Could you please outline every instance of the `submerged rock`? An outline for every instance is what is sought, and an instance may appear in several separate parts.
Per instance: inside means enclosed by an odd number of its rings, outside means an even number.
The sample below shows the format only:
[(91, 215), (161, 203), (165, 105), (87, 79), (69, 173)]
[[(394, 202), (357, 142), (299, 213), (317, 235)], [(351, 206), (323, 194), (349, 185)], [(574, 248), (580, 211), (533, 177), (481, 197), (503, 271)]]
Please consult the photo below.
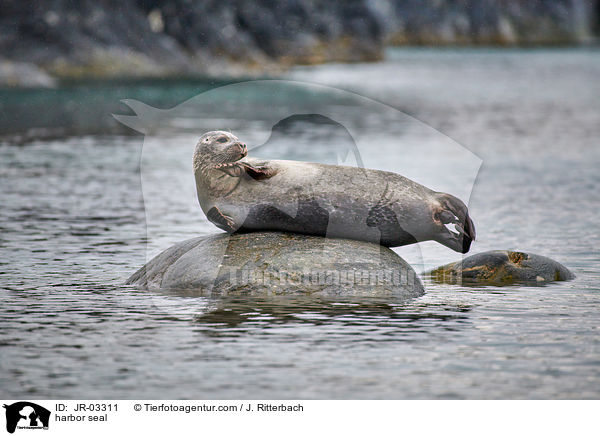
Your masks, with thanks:
[(498, 250), (480, 253), (467, 257), (462, 261), (448, 264), (435, 269), (426, 274), (439, 283), (486, 285), (505, 285), (517, 283), (549, 283), (547, 282), (569, 280), (575, 277), (571, 271), (559, 263), (547, 257), (539, 255), (513, 251), (503, 251)]
[(389, 248), (366, 242), (275, 232), (254, 232), (243, 234), (220, 234), (195, 238), (181, 242), (162, 252), (131, 276), (125, 283), (152, 290), (178, 290), (193, 291), (199, 295), (256, 294), (308, 294), (358, 296), (389, 296), (402, 299), (420, 296), (424, 293), (423, 286), (411, 266)]

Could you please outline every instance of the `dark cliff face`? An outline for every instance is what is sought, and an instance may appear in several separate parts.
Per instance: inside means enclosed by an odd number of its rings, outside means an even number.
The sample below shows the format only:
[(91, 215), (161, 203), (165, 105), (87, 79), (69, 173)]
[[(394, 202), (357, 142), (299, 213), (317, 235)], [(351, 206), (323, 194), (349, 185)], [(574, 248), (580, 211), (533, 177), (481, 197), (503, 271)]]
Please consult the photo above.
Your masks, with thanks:
[(231, 73), (237, 65), (241, 71), (250, 69), (262, 73), (273, 67), (299, 63), (376, 60), (381, 57), (383, 38), (380, 23), (363, 0), (332, 2), (305, 0), (261, 0), (252, 2), (239, 0), (194, 2), (183, 0), (83, 0), (75, 2), (67, 0), (3, 0), (0, 12), (0, 52), (4, 58), (12, 61), (33, 63), (58, 76), (89, 76), (196, 74)]
[(600, 3), (596, 0), (449, 0), (442, 1), (428, 0), (397, 0), (391, 2), (387, 28), (388, 36), (393, 43), (404, 44), (460, 44), (527, 45), (570, 44), (584, 42), (592, 37), (598, 18), (594, 13)]
[(598, 31), (599, 0), (517, 0), (508, 2), (501, 0), (348, 0), (341, 2), (322, 0), (78, 0), (0, 0), (0, 82), (8, 83), (6, 77), (12, 75), (17, 82), (24, 76), (38, 74), (41, 83), (45, 81), (44, 74), (61, 77), (99, 76), (242, 75), (276, 72), (292, 64), (337, 61), (365, 61), (381, 59), (384, 44), (549, 44), (582, 42)]
[[(183, 0), (174, 0), (166, 2), (153, 0), (140, 0), (136, 3), (151, 17), (156, 17), (156, 27), (175, 40), (185, 49), (192, 52), (206, 51), (213, 55), (223, 55), (230, 58), (251, 61), (264, 56), (278, 60), (286, 59), (292, 62), (326, 61), (334, 59), (347, 60), (361, 60), (378, 57), (382, 39), (382, 34), (379, 22), (363, 0), (336, 2), (301, 0), (218, 1), (213, 0), (194, 3)], [(326, 45), (339, 45), (340, 40), (347, 40), (348, 49), (340, 51), (327, 50)]]

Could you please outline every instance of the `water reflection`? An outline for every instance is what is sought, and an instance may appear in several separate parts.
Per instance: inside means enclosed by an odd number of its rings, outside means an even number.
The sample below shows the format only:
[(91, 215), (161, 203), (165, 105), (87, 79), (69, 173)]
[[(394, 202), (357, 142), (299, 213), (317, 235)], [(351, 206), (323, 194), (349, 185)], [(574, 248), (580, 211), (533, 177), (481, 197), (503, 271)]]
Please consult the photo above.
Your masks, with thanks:
[[(433, 50), (405, 52), (400, 64), (382, 63), (344, 68), (336, 65), (318, 67), (332, 82), (364, 87), (366, 95), (378, 95), (404, 106), (486, 156), (470, 206), (481, 230), (476, 251), (516, 248), (553, 255), (576, 273), (577, 279), (541, 287), (468, 287), (425, 282), (426, 295), (408, 302), (294, 297), (286, 300), (254, 297), (211, 299), (196, 296), (144, 292), (118, 285), (145, 262), (145, 215), (140, 190), (139, 160), (142, 139), (114, 136), (79, 137), (33, 143), (25, 147), (0, 145), (0, 391), (11, 397), (26, 395), (48, 398), (298, 398), (309, 399), (505, 398), (573, 399), (600, 397), (598, 314), (599, 302), (597, 209), (599, 198), (598, 109), (600, 55), (564, 50), (538, 52), (533, 63), (529, 52), (473, 55), (469, 50), (447, 53), (444, 62)], [(170, 208), (166, 197), (183, 189), (175, 182), (145, 193), (158, 202), (156, 227), (162, 231), (157, 251), (184, 239), (214, 232), (213, 226), (203, 226), (194, 192), (187, 207)], [(399, 172), (393, 139), (418, 141), (422, 139), (376, 117), (358, 120), (380, 130), (383, 138), (368, 150), (374, 165)], [(170, 136), (160, 146), (189, 160), (189, 151)], [(157, 146), (157, 177), (176, 171)], [(410, 245), (396, 251), (414, 267), (419, 256), (410, 254)], [(446, 263), (443, 246), (427, 269)], [(126, 88), (120, 96), (109, 96), (110, 101), (133, 96)], [(461, 66), (479, 65), (476, 76)], [(453, 156), (432, 160), (448, 166)], [(314, 73), (305, 72), (305, 80), (316, 80)], [(403, 156), (400, 163), (411, 164), (411, 156)]]
[(272, 295), (198, 296), (198, 291), (170, 290), (153, 293), (153, 301), (159, 311), (163, 311), (173, 316), (191, 319), (196, 324), (203, 327), (203, 333), (217, 337), (220, 333), (233, 327), (240, 328), (240, 335), (245, 329), (268, 328), (277, 325), (325, 325), (349, 328), (348, 333), (358, 333), (351, 328), (357, 326), (371, 326), (375, 330), (379, 328), (385, 329), (389, 339), (414, 340), (403, 336), (403, 333), (416, 332), (431, 328), (442, 328), (448, 330), (457, 330), (466, 327), (469, 323), (468, 314), (472, 307), (465, 304), (422, 304), (380, 297), (339, 297), (307, 295)]

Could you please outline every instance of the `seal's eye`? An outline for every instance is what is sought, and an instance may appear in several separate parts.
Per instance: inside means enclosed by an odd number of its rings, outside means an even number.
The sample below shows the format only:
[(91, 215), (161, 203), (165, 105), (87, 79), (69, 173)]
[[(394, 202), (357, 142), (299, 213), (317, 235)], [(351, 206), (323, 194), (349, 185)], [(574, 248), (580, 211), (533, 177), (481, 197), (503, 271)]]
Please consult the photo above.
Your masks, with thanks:
[(223, 136), (221, 137), (219, 137), (216, 141), (219, 143), (226, 143), (228, 141), (227, 137)]

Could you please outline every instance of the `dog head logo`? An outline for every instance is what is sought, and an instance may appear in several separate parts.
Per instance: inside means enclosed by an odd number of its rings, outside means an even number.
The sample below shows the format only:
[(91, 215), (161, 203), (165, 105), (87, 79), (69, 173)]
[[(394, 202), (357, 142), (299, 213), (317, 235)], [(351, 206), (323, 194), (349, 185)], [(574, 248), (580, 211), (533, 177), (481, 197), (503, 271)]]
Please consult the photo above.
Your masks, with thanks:
[(10, 405), (2, 405), (6, 410), (6, 428), (9, 433), (14, 433), (17, 428), (22, 429), (47, 429), (49, 425), (50, 411), (43, 407), (31, 402), (21, 401), (23, 402), (17, 402)]

